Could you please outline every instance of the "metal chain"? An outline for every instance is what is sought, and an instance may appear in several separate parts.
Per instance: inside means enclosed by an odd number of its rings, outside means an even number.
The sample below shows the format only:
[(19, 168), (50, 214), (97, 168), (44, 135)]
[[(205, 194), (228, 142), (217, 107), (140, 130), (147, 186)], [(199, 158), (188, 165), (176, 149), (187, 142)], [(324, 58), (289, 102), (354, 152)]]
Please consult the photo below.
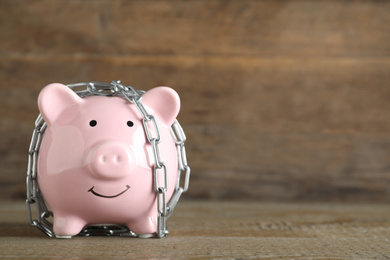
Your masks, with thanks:
[[(96, 82), (85, 82), (66, 85), (82, 98), (93, 95), (106, 96), (120, 96), (135, 104), (139, 112), (142, 116), (143, 125), (147, 139), (152, 148), (154, 161), (153, 170), (153, 176), (154, 190), (157, 196), (157, 211), (158, 215), (157, 226), (158, 230), (156, 236), (159, 238), (166, 237), (169, 233), (166, 224), (167, 219), (171, 216), (177, 203), (180, 198), (181, 194), (188, 190), (190, 174), (190, 167), (188, 166), (185, 148), (186, 137), (182, 128), (176, 119), (171, 128), (171, 133), (176, 145), (178, 160), (178, 179), (177, 179), (174, 193), (168, 203), (166, 194), (168, 187), (167, 167), (161, 159), (159, 145), (161, 141), (160, 133), (154, 116), (149, 114), (141, 102), (141, 98), (145, 91), (141, 90), (137, 90), (130, 86), (124, 86), (118, 81), (113, 81), (109, 84)], [(40, 113), (35, 122), (35, 126), (30, 144), (27, 171), (27, 197), (26, 201), (28, 218), (31, 225), (37, 227), (50, 237), (56, 237), (54, 232), (52, 223), (48, 220), (53, 214), (47, 207), (39, 189), (37, 181), (37, 160), (43, 134), (46, 128), (46, 124)], [(91, 235), (126, 236), (139, 237), (126, 227), (122, 225), (107, 225), (109, 226), (90, 227), (84, 228), (79, 235), (89, 236)], [(181, 174), (185, 173), (183, 187), (180, 186)], [(33, 206), (35, 206), (36, 218), (33, 217)], [(159, 176), (162, 176), (163, 182), (159, 184)], [(83, 88), (78, 91), (77, 88)]]

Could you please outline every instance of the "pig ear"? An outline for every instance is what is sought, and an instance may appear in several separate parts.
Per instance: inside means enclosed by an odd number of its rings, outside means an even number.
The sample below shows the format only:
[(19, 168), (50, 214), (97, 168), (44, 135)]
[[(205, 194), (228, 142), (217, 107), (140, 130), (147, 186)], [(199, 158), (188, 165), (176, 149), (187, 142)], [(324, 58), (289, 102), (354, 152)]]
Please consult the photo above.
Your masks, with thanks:
[(66, 86), (62, 84), (58, 83), (54, 83), (48, 85), (42, 89), (38, 97), (38, 107), (42, 115), (46, 122), (51, 123), (55, 121), (60, 116), (62, 112), (76, 106), (82, 102), (82, 99), (73, 91)]
[(157, 114), (159, 119), (169, 126), (173, 124), (179, 112), (180, 108), (180, 100), (179, 96), (176, 91), (168, 87), (156, 87), (146, 92), (142, 97), (141, 101), (144, 105), (149, 107), (153, 109), (153, 114)]

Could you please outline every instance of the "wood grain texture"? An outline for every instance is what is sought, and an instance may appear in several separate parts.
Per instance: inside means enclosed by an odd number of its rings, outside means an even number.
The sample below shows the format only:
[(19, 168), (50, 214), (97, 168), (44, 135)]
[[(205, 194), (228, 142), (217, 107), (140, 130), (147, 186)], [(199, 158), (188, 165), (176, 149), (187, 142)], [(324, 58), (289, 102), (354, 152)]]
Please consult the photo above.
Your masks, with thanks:
[(48, 238), (36, 228), (31, 227), (26, 223), (25, 206), (22, 202), (0, 202), (0, 259), (40, 259), (44, 258), (57, 259), (140, 259), (148, 258), (169, 259), (189, 258), (194, 259), (385, 259), (390, 259), (390, 206), (383, 204), (371, 204), (281, 203), (211, 202), (184, 201), (178, 205), (174, 214), (168, 221), (171, 236), (161, 239), (139, 239), (119, 237), (77, 237), (69, 239), (60, 239)]
[(388, 115), (390, 108), (390, 1), (316, 1), (296, 0), (274, 1), (239, 0), (153, 1), (49, 1), (5, 0), (0, 2), (0, 74), (2, 95), (0, 95), (0, 190), (1, 198), (24, 198), (27, 150), (37, 112), (36, 99), (41, 88), (51, 82), (71, 83), (89, 81), (107, 82), (118, 79), (127, 84), (146, 90), (159, 85), (167, 85), (176, 89), (182, 98), (182, 109), (178, 118), (188, 135), (187, 152), (192, 170), (190, 189), (186, 196), (199, 199), (299, 200), (356, 201), (390, 201), (390, 123)]

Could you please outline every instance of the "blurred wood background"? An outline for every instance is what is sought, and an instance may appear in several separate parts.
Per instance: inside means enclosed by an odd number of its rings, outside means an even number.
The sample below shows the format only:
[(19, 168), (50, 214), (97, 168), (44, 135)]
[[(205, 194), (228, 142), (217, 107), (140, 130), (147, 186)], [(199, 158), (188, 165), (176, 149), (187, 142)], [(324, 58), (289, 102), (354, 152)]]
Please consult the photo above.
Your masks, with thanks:
[(234, 0), (196, 0), (114, 1), (104, 0), (88, 1), (74, 0), (66, 1), (0, 0), (0, 74), (1, 86), (0, 105), (0, 199), (24, 199), (28, 148), (35, 119), (38, 114), (36, 102), (39, 91), (47, 84), (57, 81), (66, 84), (87, 81), (108, 82), (119, 79), (125, 84), (146, 90), (159, 85), (168, 85), (177, 90), (182, 100), (182, 109), (178, 118), (187, 133), (187, 153), (192, 172), (189, 192), (184, 197), (188, 199), (220, 199), (288, 201), (365, 201), (390, 202), (390, 1), (326, 0), (282, 0), (278, 1)]

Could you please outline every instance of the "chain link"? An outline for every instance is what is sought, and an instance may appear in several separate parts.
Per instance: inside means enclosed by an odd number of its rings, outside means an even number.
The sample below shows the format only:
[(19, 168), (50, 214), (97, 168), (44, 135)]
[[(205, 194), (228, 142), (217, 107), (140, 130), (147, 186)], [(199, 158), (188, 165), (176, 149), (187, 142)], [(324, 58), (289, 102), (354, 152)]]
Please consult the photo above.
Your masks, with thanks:
[[(167, 219), (171, 216), (178, 201), (182, 193), (188, 190), (190, 174), (190, 167), (188, 166), (184, 144), (187, 139), (182, 128), (176, 119), (170, 129), (177, 148), (178, 164), (178, 177), (172, 198), (167, 202), (168, 179), (166, 166), (162, 160), (159, 147), (161, 140), (159, 129), (154, 116), (149, 114), (141, 102), (141, 98), (145, 91), (141, 90), (137, 90), (130, 86), (123, 86), (120, 81), (112, 81), (111, 83), (89, 82), (78, 83), (66, 85), (82, 98), (93, 95), (106, 96), (120, 96), (135, 104), (142, 118), (145, 134), (149, 143), (152, 147), (154, 161), (153, 170), (153, 178), (154, 188), (157, 198), (157, 232), (156, 236), (160, 238), (168, 236), (169, 233), (166, 224)], [(35, 121), (35, 125), (30, 144), (27, 171), (27, 178), (26, 182), (27, 190), (27, 197), (26, 202), (28, 219), (30, 224), (38, 228), (50, 237), (57, 237), (53, 231), (53, 226), (49, 218), (53, 216), (52, 212), (48, 209), (40, 192), (37, 180), (37, 160), (43, 134), (46, 128), (46, 124), (40, 113)], [(85, 236), (96, 235), (103, 235), (114, 236), (112, 235), (137, 237), (139, 236), (123, 225), (106, 225), (97, 227), (93, 226), (87, 227), (82, 230), (79, 235)], [(180, 186), (180, 180), (183, 173), (185, 174), (183, 187)], [(160, 186), (159, 179), (163, 180)]]

